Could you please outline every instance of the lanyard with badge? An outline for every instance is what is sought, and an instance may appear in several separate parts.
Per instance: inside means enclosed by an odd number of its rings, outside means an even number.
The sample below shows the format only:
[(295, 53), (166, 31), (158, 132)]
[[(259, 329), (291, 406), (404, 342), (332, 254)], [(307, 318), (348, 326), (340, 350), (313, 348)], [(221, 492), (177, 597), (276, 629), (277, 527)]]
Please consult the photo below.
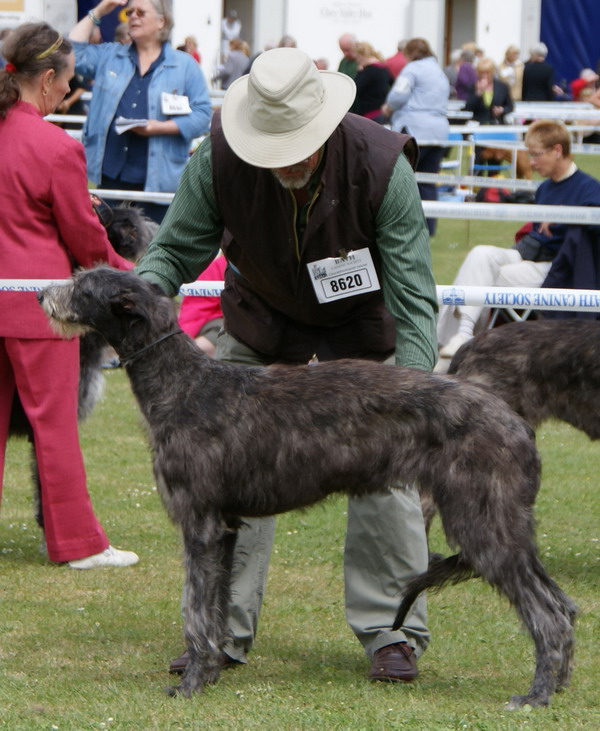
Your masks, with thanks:
[(380, 290), (380, 285), (369, 248), (362, 248), (337, 257), (331, 257), (307, 263), (309, 274), (319, 303), (325, 303), (373, 291)]
[(168, 116), (175, 115), (183, 115), (190, 114), (192, 110), (189, 101), (189, 97), (185, 95), (172, 94), (165, 92), (161, 92), (161, 110), (163, 114)]

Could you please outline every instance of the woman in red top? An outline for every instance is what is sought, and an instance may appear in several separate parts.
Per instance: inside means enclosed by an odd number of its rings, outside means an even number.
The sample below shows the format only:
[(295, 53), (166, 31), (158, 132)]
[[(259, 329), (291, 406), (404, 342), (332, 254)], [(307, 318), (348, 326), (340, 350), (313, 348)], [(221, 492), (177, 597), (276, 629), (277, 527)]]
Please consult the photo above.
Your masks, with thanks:
[[(0, 232), (0, 271), (3, 279), (68, 279), (76, 265), (88, 267), (102, 261), (127, 270), (132, 266), (112, 250), (105, 232), (92, 208), (87, 186), (83, 147), (63, 130), (43, 120), (43, 116), (53, 112), (67, 94), (75, 67), (71, 44), (46, 23), (29, 23), (14, 30), (4, 44), (3, 54), (8, 63), (0, 73), (0, 198), (3, 202)], [(48, 557), (55, 562), (68, 562), (71, 567), (85, 569), (100, 566), (126, 566), (138, 562), (137, 554), (112, 548), (93, 511), (86, 484), (86, 478), (78, 435), (77, 412), (79, 367), (79, 340), (63, 341), (53, 332), (33, 293), (1, 292), (0, 300), (0, 495), (12, 402), (16, 390), (32, 428), (41, 485), (41, 500)]]
[[(182, 301), (178, 319), (181, 329), (194, 339), (197, 345), (210, 357), (214, 357), (216, 350), (216, 340), (223, 323), (223, 314), (221, 308), (219, 296), (210, 297), (185, 296)], [(198, 282), (207, 281), (223, 282), (227, 261), (220, 253), (198, 278)]]

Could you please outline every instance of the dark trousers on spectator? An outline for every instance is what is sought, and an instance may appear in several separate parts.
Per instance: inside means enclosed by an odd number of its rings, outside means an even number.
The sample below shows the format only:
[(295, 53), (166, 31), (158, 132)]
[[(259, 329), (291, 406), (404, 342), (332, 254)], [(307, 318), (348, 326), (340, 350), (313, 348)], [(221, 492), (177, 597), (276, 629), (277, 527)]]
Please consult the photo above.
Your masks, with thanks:
[[(437, 173), (439, 172), (445, 149), (443, 146), (425, 146), (419, 147), (419, 158), (416, 170), (418, 172)], [(418, 183), (418, 186), (421, 200), (434, 201), (438, 201), (437, 185), (428, 183)], [(426, 218), (430, 236), (435, 235), (437, 224), (437, 219)]]

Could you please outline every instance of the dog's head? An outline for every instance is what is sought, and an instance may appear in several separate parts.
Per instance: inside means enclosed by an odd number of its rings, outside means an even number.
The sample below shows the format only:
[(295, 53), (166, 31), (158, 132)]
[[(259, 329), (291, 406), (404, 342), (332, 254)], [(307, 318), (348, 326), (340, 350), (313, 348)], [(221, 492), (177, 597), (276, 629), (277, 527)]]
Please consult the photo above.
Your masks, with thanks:
[(48, 286), (38, 294), (38, 299), (52, 326), (62, 336), (68, 338), (80, 335), (91, 330), (98, 331), (119, 353), (123, 348), (127, 351), (141, 347), (177, 327), (177, 322), (174, 304), (158, 287), (134, 273), (121, 271), (103, 265), (91, 269), (78, 271), (66, 284)]
[(123, 257), (134, 262), (138, 261), (145, 252), (158, 228), (158, 224), (145, 215), (141, 208), (134, 205), (122, 204), (113, 208), (98, 196), (92, 195), (92, 202), (95, 210), (101, 222), (105, 228), (110, 242), (116, 252)]
[(158, 224), (143, 214), (140, 209), (134, 206), (120, 206), (113, 209), (113, 218), (106, 228), (108, 237), (113, 247), (118, 254), (131, 261), (138, 261), (145, 252), (158, 228)]

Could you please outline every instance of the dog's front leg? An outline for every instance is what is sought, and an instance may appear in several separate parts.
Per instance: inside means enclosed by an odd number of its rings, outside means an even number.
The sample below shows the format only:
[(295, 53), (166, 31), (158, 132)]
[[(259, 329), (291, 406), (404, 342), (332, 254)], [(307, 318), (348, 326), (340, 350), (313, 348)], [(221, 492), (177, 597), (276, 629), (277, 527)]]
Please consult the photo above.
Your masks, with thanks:
[(225, 532), (222, 520), (218, 515), (199, 516), (190, 515), (182, 526), (184, 544), (186, 577), (184, 633), (189, 655), (188, 665), (179, 686), (170, 690), (172, 694), (179, 693), (188, 697), (195, 692), (201, 692), (206, 684), (215, 683), (219, 676), (221, 655), (225, 637), (226, 608), (223, 604), (228, 592), (222, 587), (230, 581), (225, 558)]

